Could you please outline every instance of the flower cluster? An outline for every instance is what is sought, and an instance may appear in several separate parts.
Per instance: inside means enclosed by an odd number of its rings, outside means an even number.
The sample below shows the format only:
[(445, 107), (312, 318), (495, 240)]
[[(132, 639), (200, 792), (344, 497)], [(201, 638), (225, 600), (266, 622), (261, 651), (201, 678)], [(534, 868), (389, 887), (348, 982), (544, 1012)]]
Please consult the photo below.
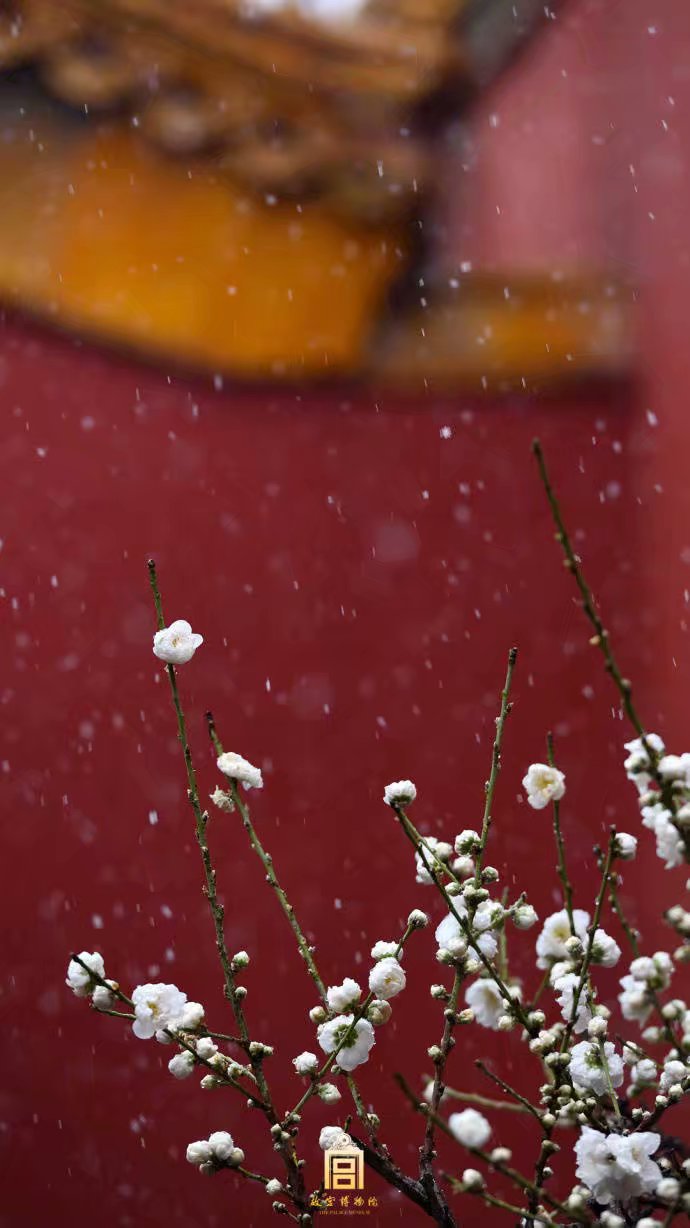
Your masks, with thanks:
[(197, 1167), (203, 1172), (211, 1174), (221, 1168), (238, 1168), (244, 1161), (244, 1152), (239, 1148), (235, 1146), (232, 1136), (226, 1131), (217, 1131), (210, 1134), (208, 1139), (190, 1143), (186, 1150), (186, 1158), (189, 1163)]
[(628, 753), (624, 765), (626, 774), (638, 790), (640, 811), (643, 825), (655, 834), (657, 856), (664, 861), (666, 869), (681, 865), (685, 859), (688, 837), (690, 833), (690, 752), (679, 755), (667, 754), (661, 736), (651, 733), (624, 744)]
[[(690, 1007), (679, 993), (679, 969), (690, 956), (690, 910), (673, 903), (664, 914), (678, 949), (646, 952), (621, 902), (622, 871), (638, 853), (638, 836), (611, 829), (605, 848), (596, 850), (598, 874), (591, 897), (577, 900), (568, 871), (566, 842), (571, 795), (548, 738), (546, 760), (528, 765), (522, 781), (533, 824), (553, 827), (558, 869), (558, 906), (540, 921), (536, 908), (487, 862), (516, 651), (509, 654), (480, 821), (446, 840), (417, 827), (408, 814), (419, 793), (409, 778), (392, 782), (382, 792), (388, 816), (411, 848), (415, 879), (437, 903), (433, 945), (425, 935), (429, 966), (437, 971), (429, 992), (442, 1008), (438, 1039), (426, 1048), (432, 1070), (420, 1095), (402, 1075), (396, 1076), (402, 1092), (424, 1120), (418, 1173), (408, 1174), (394, 1164), (380, 1135), (381, 1121), (363, 1097), (356, 1081), (407, 982), (418, 982), (404, 956), (409, 939), (430, 925), (430, 913), (413, 908), (401, 936), (374, 941), (366, 980), (325, 978), (250, 815), (244, 792), (263, 789), (262, 771), (237, 753), (224, 751), (209, 715), (209, 733), (222, 783), (209, 794), (217, 812), (236, 811), (297, 946), (318, 999), (309, 1012), (314, 1044), (290, 1060), (301, 1089), (287, 1110), (275, 1099), (270, 1068), (274, 1047), (255, 1035), (242, 981), (249, 954), (228, 951), (209, 838), (222, 842), (228, 824), (202, 807), (178, 689), (176, 667), (189, 662), (202, 641), (184, 620), (165, 627), (154, 564), (148, 564), (159, 628), (154, 638), (154, 654), (166, 663), (180, 732), (188, 790), (226, 998), (234, 1023), (231, 1033), (210, 1030), (203, 1006), (171, 983), (141, 983), (128, 994), (106, 975), (102, 955), (85, 951), (69, 960), (66, 985), (99, 1013), (125, 1020), (137, 1038), (175, 1046), (167, 1067), (175, 1081), (199, 1074), (202, 1089), (220, 1089), (264, 1118), (277, 1175), (244, 1167), (244, 1154), (225, 1129), (188, 1145), (185, 1158), (205, 1174), (232, 1168), (239, 1178), (262, 1185), (277, 1212), (308, 1228), (323, 1205), (320, 1172), (310, 1190), (300, 1138), (317, 1139), (310, 1101), (337, 1107), (348, 1092), (354, 1108), (334, 1109), (335, 1123), (321, 1128), (318, 1143), (324, 1151), (356, 1149), (365, 1134), (364, 1158), (384, 1180), (445, 1228), (472, 1220), (461, 1210), (456, 1222), (451, 1195), (466, 1195), (505, 1212), (511, 1222), (546, 1227), (601, 1224), (606, 1228), (653, 1228), (690, 1213), (690, 1159), (665, 1116), (690, 1095)], [(626, 745), (625, 771), (637, 787), (643, 828), (652, 829), (658, 854), (670, 870), (690, 860), (690, 755), (670, 755), (658, 735), (643, 733), (580, 569), (546, 476), (545, 484), (567, 565), (576, 576), (587, 616), (638, 736)], [(535, 1090), (528, 1096), (479, 1061), (481, 1074), (502, 1091), (500, 1099), (450, 1084), (450, 1067), (460, 1027), (467, 1052), (477, 1028), (511, 1033), (534, 1077)], [(514, 1168), (509, 1147), (492, 1144), (503, 1122), (523, 1113), (536, 1125), (538, 1144), (533, 1169), (523, 1173)], [(555, 1162), (562, 1151), (574, 1158), (577, 1184), (569, 1189)], [(469, 1153), (473, 1167), (453, 1169), (452, 1147)], [(620, 986), (617, 1001), (609, 988), (614, 967)], [(447, 1143), (449, 1154), (437, 1168), (436, 1152)], [(491, 1176), (500, 1178), (500, 1192), (492, 1191)], [(445, 1111), (449, 1101), (461, 1102), (458, 1111)]]

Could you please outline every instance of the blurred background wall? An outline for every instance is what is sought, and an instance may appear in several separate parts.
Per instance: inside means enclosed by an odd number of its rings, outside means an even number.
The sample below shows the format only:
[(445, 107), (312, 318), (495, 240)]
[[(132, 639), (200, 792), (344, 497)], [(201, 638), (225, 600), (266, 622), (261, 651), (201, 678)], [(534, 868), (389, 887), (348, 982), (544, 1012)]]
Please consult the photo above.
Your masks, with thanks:
[[(268, 1200), (224, 1177), (205, 1183), (183, 1160), (186, 1141), (226, 1127), (259, 1168), (272, 1165), (259, 1125), (225, 1098), (170, 1079), (166, 1050), (124, 1034), (114, 1020), (93, 1018), (62, 986), (69, 949), (100, 949), (110, 974), (125, 983), (172, 978), (222, 1026), (224, 1013), (168, 697), (149, 647), (153, 626), (144, 560), (157, 557), (168, 617), (187, 617), (207, 640), (180, 680), (204, 792), (216, 784), (202, 713), (212, 707), (225, 743), (265, 766), (266, 789), (252, 800), (255, 819), (332, 982), (362, 972), (374, 940), (394, 937), (411, 906), (439, 908), (420, 885), (380, 795), (387, 780), (410, 774), (419, 788), (414, 818), (425, 831), (448, 836), (477, 821), (506, 649), (516, 642), (520, 661), (496, 813), (501, 850), (491, 854), (507, 887), (526, 886), (541, 916), (556, 907), (548, 824), (519, 801), (519, 780), (552, 728), (570, 785), (564, 812), (579, 884), (593, 865), (591, 846), (611, 820), (634, 831), (637, 806), (620, 770), (625, 729), (560, 563), (529, 453), (530, 437), (540, 433), (582, 554), (648, 723), (684, 750), (690, 543), (687, 449), (690, 12), (677, 0), (575, 0), (472, 121), (470, 153), (445, 166), (447, 251), (479, 265), (547, 268), (596, 259), (639, 286), (636, 357), (627, 381), (552, 398), (393, 397), (372, 389), (220, 388), (110, 355), (7, 314), (1, 333), (4, 667), (4, 1077), (0, 1100), (7, 1185), (0, 1208), (2, 1228), (73, 1224), (88, 1214), (107, 1228), (270, 1223)], [(255, 1034), (277, 1046), (274, 1078), (286, 1104), (297, 1090), (287, 1060), (312, 1044), (309, 983), (232, 816), (217, 816), (210, 828), (228, 913), (229, 946), (250, 951), (248, 1008)], [(420, 1130), (391, 1082), (394, 1069), (419, 1080), (442, 1023), (426, 987), (436, 977), (431, 933), (425, 932), (409, 951), (409, 984), (361, 1077), (396, 1159), (413, 1169)], [(653, 942), (666, 896), (652, 854), (625, 872), (634, 918)], [(371, 1176), (371, 1227), (423, 1221)], [(336, 1115), (315, 1106), (303, 1133), (314, 1184), (319, 1180), (318, 1129)], [(460, 1038), (449, 1074), (456, 1087), (481, 1087)], [(484, 1033), (485, 1055), (510, 1062), (511, 1040)], [(523, 937), (516, 972), (530, 973), (531, 936)], [(460, 1214), (466, 1224), (487, 1218), (470, 1202)]]

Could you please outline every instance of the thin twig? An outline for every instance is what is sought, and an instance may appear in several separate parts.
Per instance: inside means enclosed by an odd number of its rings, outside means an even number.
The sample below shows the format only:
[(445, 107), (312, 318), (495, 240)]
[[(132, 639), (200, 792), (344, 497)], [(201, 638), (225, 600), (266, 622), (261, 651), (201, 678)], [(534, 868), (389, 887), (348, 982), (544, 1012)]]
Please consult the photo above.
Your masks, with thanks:
[[(560, 824), (560, 801), (554, 798), (553, 805), (553, 827), (557, 850), (558, 860), (558, 874), (562, 884), (564, 903), (570, 924), (571, 934), (576, 936), (573, 908), (573, 891), (567, 870), (564, 841)], [(551, 767), (556, 767), (555, 761), (553, 739), (551, 731), (547, 735), (547, 758)]]
[(532, 1112), (532, 1107), (527, 1108), (520, 1103), (515, 1103), (511, 1101), (487, 1097), (481, 1094), (462, 1091), (446, 1086), (444, 1092), (444, 1099), (455, 1099), (461, 1102), (493, 1110), (507, 1111), (519, 1113)]
[(542, 1115), (538, 1109), (526, 1098), (514, 1088), (489, 1069), (481, 1059), (476, 1059), (475, 1062), (476, 1067), (507, 1094), (513, 1097), (523, 1109), (536, 1118), (543, 1129)]

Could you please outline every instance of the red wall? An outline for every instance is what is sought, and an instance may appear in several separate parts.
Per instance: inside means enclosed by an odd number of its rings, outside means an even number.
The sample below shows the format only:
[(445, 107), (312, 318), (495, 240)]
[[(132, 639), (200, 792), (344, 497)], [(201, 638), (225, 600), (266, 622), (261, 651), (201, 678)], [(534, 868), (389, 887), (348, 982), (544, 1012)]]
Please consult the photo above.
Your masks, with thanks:
[[(447, 836), (479, 819), (497, 696), (508, 646), (518, 644), (520, 660), (497, 808), (498, 845), (491, 857), (510, 889), (526, 886), (541, 915), (557, 905), (547, 821), (521, 804), (518, 782), (553, 728), (569, 786), (564, 815), (582, 892), (593, 864), (590, 847), (611, 820), (634, 831), (637, 807), (619, 768), (625, 729), (557, 555), (528, 448), (533, 433), (541, 434), (584, 558), (650, 726), (665, 729), (681, 751), (687, 674), (686, 589), (690, 589), (686, 431), (690, 78), (690, 18), (681, 3), (577, 4), (476, 120), (478, 156), (470, 171), (448, 166), (458, 197), (449, 241), (457, 256), (490, 263), (603, 261), (641, 285), (639, 366), (630, 388), (539, 403), (528, 397), (491, 403), (466, 396), (404, 405), (369, 393), (222, 392), (97, 353), (9, 319), (2, 330), (4, 643), (12, 648), (4, 672), (6, 874), (2, 898), (7, 976), (1, 1146), (14, 1177), (0, 1207), (1, 1226), (72, 1225), (88, 1213), (105, 1228), (272, 1223), (268, 1199), (223, 1177), (205, 1183), (182, 1159), (187, 1140), (229, 1127), (253, 1165), (274, 1171), (259, 1124), (223, 1093), (201, 1094), (164, 1071), (168, 1051), (125, 1035), (114, 1020), (96, 1018), (62, 986), (68, 950), (96, 947), (125, 986), (161, 974), (206, 1003), (217, 1026), (227, 1026), (167, 693), (149, 648), (152, 623), (144, 560), (157, 557), (169, 617), (188, 617), (207, 643), (180, 677), (203, 788), (216, 784), (201, 717), (212, 706), (225, 743), (266, 766), (266, 789), (253, 799), (255, 819), (332, 982), (365, 972), (369, 946), (396, 934), (411, 906), (439, 908), (415, 879), (408, 852), (379, 797), (388, 779), (409, 774), (418, 782), (417, 823)], [(234, 818), (218, 816), (210, 830), (227, 907), (230, 947), (250, 950), (248, 1012), (255, 1035), (277, 1045), (274, 1077), (281, 1104), (296, 1096), (288, 1059), (312, 1043), (309, 982)], [(420, 1130), (391, 1082), (393, 1070), (418, 1078), (442, 1020), (426, 989), (438, 975), (429, 931), (409, 951), (409, 984), (362, 1075), (397, 1160), (413, 1169)], [(476, 1031), (462, 1035), (449, 1074), (455, 1085), (480, 1087), (470, 1061), (479, 1050), (521, 1080), (517, 1042)], [(633, 914), (654, 942), (654, 919), (669, 899), (662, 869), (646, 860), (625, 873)], [(316, 1105), (304, 1119), (304, 1145), (314, 1183), (319, 1181), (318, 1129), (336, 1114)], [(382, 1205), (367, 1223), (426, 1222), (370, 1177)], [(533, 935), (516, 940), (516, 970), (529, 974)], [(446, 1166), (462, 1165), (461, 1152), (444, 1148)], [(479, 1220), (479, 1205), (468, 1204), (464, 1222)]]

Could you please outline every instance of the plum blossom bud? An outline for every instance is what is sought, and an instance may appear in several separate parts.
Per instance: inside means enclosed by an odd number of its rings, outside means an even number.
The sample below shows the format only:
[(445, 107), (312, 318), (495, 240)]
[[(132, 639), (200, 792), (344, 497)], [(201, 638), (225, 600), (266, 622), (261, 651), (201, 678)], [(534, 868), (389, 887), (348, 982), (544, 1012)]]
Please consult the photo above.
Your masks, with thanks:
[(636, 857), (638, 839), (630, 834), (621, 832), (616, 834), (614, 842), (613, 851), (614, 856), (622, 860), (631, 860)]
[(484, 1179), (479, 1171), (475, 1169), (467, 1168), (462, 1174), (462, 1184), (467, 1192), (477, 1192), (484, 1188)]
[(379, 1026), (383, 1025), (389, 1021), (392, 1015), (392, 1008), (389, 1002), (383, 999), (374, 999), (368, 1008), (366, 1018), (375, 1026)]
[(471, 1149), (483, 1148), (491, 1136), (491, 1127), (488, 1121), (483, 1115), (472, 1108), (468, 1108), (460, 1112), (451, 1114), (448, 1121), (449, 1127), (456, 1139), (463, 1145)]
[(188, 1145), (186, 1151), (186, 1158), (188, 1162), (196, 1166), (199, 1166), (210, 1161), (213, 1153), (209, 1140), (199, 1140)]
[(293, 1059), (293, 1065), (297, 1074), (302, 1076), (314, 1074), (317, 1070), (319, 1064), (317, 1055), (309, 1051), (305, 1051)]
[[(89, 971), (73, 958), (69, 963), (65, 982), (77, 997), (86, 997), (96, 985)], [(90, 953), (82, 950), (78, 958), (95, 974), (101, 978), (105, 977), (105, 970), (103, 958), (98, 952)]]
[(608, 1028), (607, 1020), (597, 1015), (591, 1019), (587, 1027), (588, 1036), (592, 1039), (602, 1038), (606, 1036)]
[(203, 637), (192, 632), (191, 625), (185, 620), (177, 620), (168, 627), (162, 629), (155, 633), (153, 639), (153, 653), (159, 659), (169, 664), (180, 665), (190, 661), (197, 649), (203, 642)]
[(334, 1103), (341, 1099), (341, 1093), (335, 1084), (331, 1083), (324, 1083), (318, 1089), (317, 1094), (322, 1101), (327, 1104)]
[(416, 788), (412, 781), (408, 780), (401, 780), (390, 784), (385, 787), (383, 800), (388, 805), (392, 807), (396, 806), (403, 807), (409, 805), (416, 799), (417, 793)]
[(497, 1147), (491, 1150), (490, 1156), (493, 1162), (497, 1164), (509, 1164), (512, 1158), (512, 1151), (506, 1147)]
[(339, 1127), (335, 1126), (327, 1126), (322, 1128), (319, 1137), (319, 1145), (322, 1150), (339, 1150), (350, 1147), (352, 1143), (351, 1137)]
[(277, 1179), (273, 1178), (268, 1181), (265, 1187), (266, 1193), (271, 1197), (275, 1197), (281, 1193), (284, 1188), (281, 1182)]
[(351, 978), (345, 978), (342, 984), (329, 987), (327, 991), (328, 1006), (332, 1013), (341, 1014), (355, 1008), (361, 996), (361, 989), (358, 983)]
[(674, 1178), (669, 1177), (661, 1179), (654, 1190), (655, 1195), (662, 1201), (668, 1203), (675, 1201), (680, 1193), (680, 1183)]
[(113, 990), (117, 988), (117, 983), (113, 981), (109, 981), (107, 986), (97, 985), (93, 988), (92, 1001), (94, 1008), (102, 1010), (107, 1010), (111, 1008), (115, 1000), (115, 996)]
[(234, 1148), (234, 1142), (232, 1137), (227, 1131), (215, 1131), (209, 1137), (208, 1142), (211, 1147), (214, 1158), (221, 1162), (225, 1162), (230, 1158)]
[(395, 941), (390, 941), (378, 940), (371, 949), (371, 955), (374, 960), (378, 960), (386, 958), (398, 958), (399, 944)]
[(423, 928), (429, 925), (430, 919), (426, 913), (419, 909), (413, 909), (408, 916), (407, 922), (408, 926), (416, 928)]
[(537, 923), (538, 919), (538, 914), (531, 904), (521, 904), (512, 913), (513, 922), (518, 930), (527, 930)]
[(199, 1058), (205, 1061), (209, 1061), (218, 1054), (218, 1047), (211, 1037), (201, 1037), (196, 1043), (196, 1052)]
[(195, 1060), (193, 1055), (187, 1051), (175, 1055), (168, 1063), (168, 1068), (171, 1074), (177, 1079), (181, 1080), (187, 1078), (193, 1073), (195, 1065)]
[(465, 829), (455, 837), (454, 846), (455, 852), (460, 856), (472, 855), (481, 847), (481, 838), (477, 831), (470, 829)]
[(323, 1006), (319, 1004), (309, 1010), (309, 1016), (312, 1022), (316, 1024), (319, 1024), (325, 1021), (327, 1017), (327, 1013)]
[(205, 1012), (203, 1005), (197, 1002), (187, 1002), (184, 1007), (181, 1014), (176, 1022), (176, 1026), (183, 1030), (189, 1030), (193, 1031), (203, 1023)]

